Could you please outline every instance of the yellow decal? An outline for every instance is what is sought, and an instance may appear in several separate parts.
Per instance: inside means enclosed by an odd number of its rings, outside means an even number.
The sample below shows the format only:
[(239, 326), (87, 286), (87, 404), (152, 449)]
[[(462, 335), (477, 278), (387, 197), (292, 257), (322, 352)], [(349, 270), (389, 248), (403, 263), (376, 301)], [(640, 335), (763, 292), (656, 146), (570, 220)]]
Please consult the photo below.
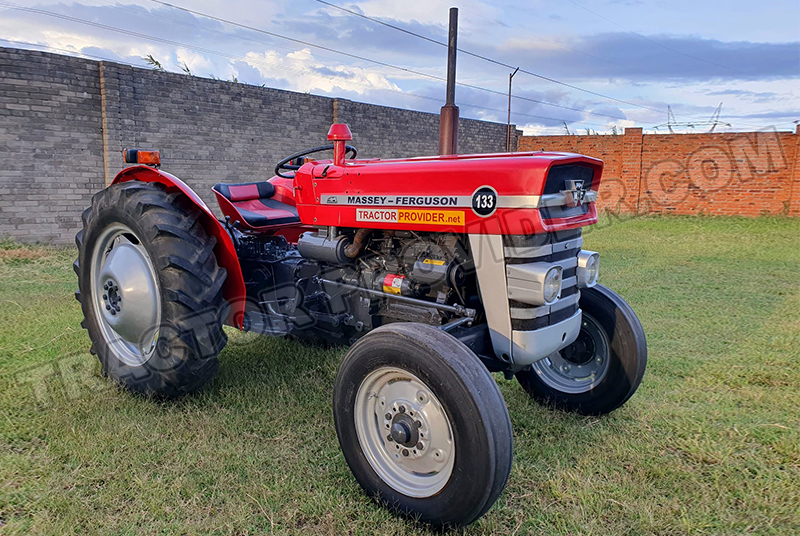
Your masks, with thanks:
[(383, 282), (383, 292), (388, 294), (401, 295), (402, 284), (405, 277), (401, 275), (387, 274)]
[(412, 210), (398, 209), (398, 223), (419, 224), (444, 225), (456, 225), (461, 226), (465, 225), (465, 220), (464, 211), (436, 210)]
[(373, 208), (356, 208), (356, 221), (364, 222), (387, 223), (422, 224), (431, 225), (465, 226), (465, 212), (456, 210), (421, 210)]
[(427, 258), (423, 260), (423, 264), (429, 264), (433, 265), (442, 266), (446, 263), (445, 262), (444, 260), (440, 260)]

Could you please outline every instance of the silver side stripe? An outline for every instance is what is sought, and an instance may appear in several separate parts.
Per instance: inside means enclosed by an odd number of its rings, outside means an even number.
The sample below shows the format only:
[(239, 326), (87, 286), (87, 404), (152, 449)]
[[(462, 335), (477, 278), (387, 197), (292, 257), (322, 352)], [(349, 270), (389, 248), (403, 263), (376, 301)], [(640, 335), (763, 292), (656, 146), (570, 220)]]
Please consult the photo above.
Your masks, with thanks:
[(549, 244), (540, 246), (512, 246), (504, 247), (504, 254), (506, 258), (532, 258), (546, 256), (555, 252), (564, 251), (577, 248), (583, 246), (583, 237), (553, 244)]
[(511, 307), (510, 310), (511, 318), (522, 320), (535, 319), (563, 309), (578, 303), (580, 298), (580, 291), (565, 298), (558, 300), (555, 304), (548, 306), (544, 306), (532, 308), (523, 308)]

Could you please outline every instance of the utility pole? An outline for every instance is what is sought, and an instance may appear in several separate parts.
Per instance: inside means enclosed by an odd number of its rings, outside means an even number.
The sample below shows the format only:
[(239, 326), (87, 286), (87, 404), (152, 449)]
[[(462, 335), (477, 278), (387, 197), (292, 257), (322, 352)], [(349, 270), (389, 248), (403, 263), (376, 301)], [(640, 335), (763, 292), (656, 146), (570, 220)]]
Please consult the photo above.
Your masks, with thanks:
[(445, 155), (457, 154), (459, 109), (455, 104), (456, 64), (457, 42), (458, 8), (451, 7), (449, 11), (449, 28), (447, 74), (446, 99), (446, 104), (440, 109), (439, 155)]
[(520, 70), (518, 66), (515, 71), (509, 75), (508, 105), (507, 130), (507, 152), (511, 152), (511, 125), (510, 121), (511, 115), (511, 109), (512, 87), (512, 80), (515, 74)]

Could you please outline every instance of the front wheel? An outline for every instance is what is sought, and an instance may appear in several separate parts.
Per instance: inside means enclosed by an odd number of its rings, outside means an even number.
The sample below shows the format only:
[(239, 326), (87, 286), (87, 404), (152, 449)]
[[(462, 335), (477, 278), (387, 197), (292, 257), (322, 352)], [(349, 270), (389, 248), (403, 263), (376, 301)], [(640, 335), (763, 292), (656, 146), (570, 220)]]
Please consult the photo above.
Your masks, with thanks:
[(627, 302), (607, 287), (598, 285), (581, 291), (580, 306), (583, 312), (582, 326), (577, 340), (563, 350), (533, 364), (530, 369), (516, 373), (517, 380), (535, 401), (587, 415), (607, 414), (624, 404), (636, 391), (644, 375), (647, 358), (647, 349), (644, 331), (636, 315)]
[(354, 475), (365, 491), (397, 512), (440, 526), (460, 526), (473, 522), (490, 508), (505, 486), (513, 457), (512, 430), (506, 406), (495, 381), (473, 352), (452, 336), (432, 326), (410, 323), (387, 325), (372, 331), (354, 345), (341, 364), (334, 388), (334, 414), (337, 433), (345, 458)]

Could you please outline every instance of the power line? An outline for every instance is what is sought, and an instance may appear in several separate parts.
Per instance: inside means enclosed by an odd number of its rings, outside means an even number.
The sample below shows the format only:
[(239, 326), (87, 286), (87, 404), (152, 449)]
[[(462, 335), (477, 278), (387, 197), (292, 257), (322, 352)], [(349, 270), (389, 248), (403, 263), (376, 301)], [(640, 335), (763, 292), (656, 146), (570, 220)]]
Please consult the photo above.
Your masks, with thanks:
[[(12, 44), (29, 46), (47, 49), (61, 52), (68, 55), (77, 55), (98, 60), (113, 62), (139, 68), (148, 68), (144, 63), (136, 64), (120, 59), (114, 59), (103, 56), (100, 56), (70, 49), (65, 49), (46, 44), (32, 43), (30, 42), (0, 38), (0, 40)], [(421, 95), (415, 93), (391, 89), (382, 89), (379, 91), (386, 91), (429, 101), (440, 102), (438, 98)], [(512, 110), (512, 115), (558, 122), (565, 121), (562, 119), (518, 112)], [(478, 109), (500, 113), (505, 113), (505, 110), (497, 109), (469, 103), (458, 103), (461, 107)], [(603, 127), (606, 125), (583, 122), (572, 123), (573, 128), (581, 125)], [(759, 125), (737, 122), (738, 124), (754, 128), (761, 129), (770, 128), (769, 126)], [(296, 69), (286, 68), (295, 72), (303, 72)], [(319, 75), (325, 77), (336, 78), (330, 75)], [(779, 124), (793, 125), (793, 123), (781, 123)], [(553, 126), (548, 128), (558, 128), (557, 126)]]
[[(253, 59), (195, 46), (184, 43), (168, 40), (117, 28), (56, 13), (46, 12), (40, 14), (49, 14), (56, 17), (97, 27), (111, 31), (119, 32), (136, 37), (186, 48), (231, 59), (272, 67), (273, 65)], [(4, 41), (57, 50), (71, 54), (76, 54), (106, 61), (120, 62), (120, 60), (114, 60), (103, 57), (72, 50), (64, 49), (32, 43), (3, 39)], [(440, 99), (425, 96), (414, 93), (388, 88), (374, 88), (375, 90), (396, 93), (410, 97), (438, 102)], [(560, 122), (565, 120), (562, 119), (519, 112), (513, 112), (517, 116), (522, 116), (549, 121)], [(506, 111), (463, 102), (460, 106), (502, 113)], [(304, 71), (283, 66), (282, 69), (304, 74)], [(16, 9), (20, 9), (19, 7), (0, 2), (0, 5)], [(35, 13), (43, 10), (36, 10), (32, 8), (21, 8), (24, 11), (31, 11)], [(337, 79), (334, 75), (316, 74), (326, 78)], [(575, 124), (586, 124), (596, 126), (604, 126), (581, 122)]]
[(667, 50), (705, 63), (750, 76), (753, 76), (751, 74), (732, 67), (727, 66), (686, 53), (667, 46), (644, 35), (634, 31), (598, 13), (584, 6), (573, 0), (566, 0), (570, 3), (588, 12), (645, 40)]
[[(144, 63), (135, 64), (121, 59), (115, 59), (74, 50), (55, 47), (47, 44), (31, 43), (31, 42), (0, 38), (0, 40), (12, 44), (43, 48), (64, 53), (70, 55), (77, 55), (97, 60), (119, 63), (140, 68), (148, 68)], [(383, 89), (379, 90), (396, 93), (406, 96), (429, 101), (440, 102), (440, 99), (411, 92), (407, 92), (393, 89)], [(461, 107), (472, 108), (500, 113), (505, 113), (505, 110), (498, 109), (469, 103), (460, 103)], [(563, 119), (511, 111), (514, 115), (557, 122)], [(580, 122), (575, 124), (581, 125), (598, 126), (605, 126), (597, 124)], [(331, 75), (320, 75), (329, 78), (336, 78)], [(296, 69), (290, 69), (296, 72), (303, 72)]]
[[(187, 12), (196, 15), (253, 31), (299, 43), (308, 46), (318, 48), (353, 58), (423, 76), (440, 81), (446, 82), (446, 78), (421, 72), (411, 69), (396, 66), (368, 58), (351, 54), (327, 47), (281, 35), (276, 33), (225, 19), (187, 8), (168, 3), (161, 0), (150, 0), (151, 2)], [(561, 105), (545, 101), (514, 95), (513, 98), (539, 104), (587, 114), (621, 120), (627, 120), (628, 118)], [(504, 96), (507, 93), (471, 84), (461, 82), (456, 85)], [(662, 111), (654, 110), (660, 113)]]
[[(373, 22), (407, 34), (444, 47), (448, 46), (446, 42), (439, 41), (420, 34), (363, 14), (323, 0), (315, 0), (320, 3)], [(661, 110), (619, 99), (557, 80), (549, 77), (538, 74), (520, 67), (519, 71), (534, 77), (589, 94), (624, 104), (660, 113), (664, 112)], [(511, 65), (458, 47), (458, 51), (466, 55), (501, 66), (508, 69), (515, 69), (516, 67)]]
[[(594, 59), (629, 70), (646, 74), (646, 72), (632, 66), (626, 65), (576, 49), (567, 46), (557, 41), (543, 37), (539, 35), (532, 33), (525, 28), (520, 26), (512, 26), (503, 21), (496, 19), (488, 19), (476, 11), (464, 7), (456, 6), (480, 18), (509, 29), (515, 29), (540, 40), (553, 44), (562, 49)], [(452, 1), (448, 0), (439, 0), (440, 2), (449, 6), (454, 5)]]

